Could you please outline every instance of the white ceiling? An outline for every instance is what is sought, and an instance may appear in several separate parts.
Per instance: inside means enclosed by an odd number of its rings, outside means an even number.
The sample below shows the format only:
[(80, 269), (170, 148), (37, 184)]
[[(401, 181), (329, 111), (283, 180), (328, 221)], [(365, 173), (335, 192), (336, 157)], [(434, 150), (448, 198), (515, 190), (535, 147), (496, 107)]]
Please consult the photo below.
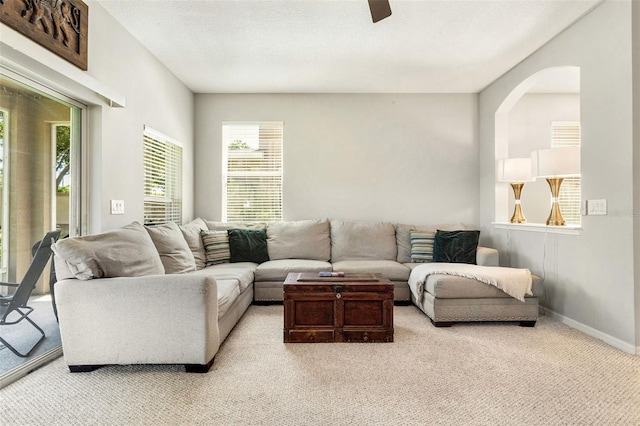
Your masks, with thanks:
[(393, 16), (372, 24), (367, 0), (96, 0), (195, 93), (477, 93), (562, 31), (598, 4), (600, 0), (390, 0)]

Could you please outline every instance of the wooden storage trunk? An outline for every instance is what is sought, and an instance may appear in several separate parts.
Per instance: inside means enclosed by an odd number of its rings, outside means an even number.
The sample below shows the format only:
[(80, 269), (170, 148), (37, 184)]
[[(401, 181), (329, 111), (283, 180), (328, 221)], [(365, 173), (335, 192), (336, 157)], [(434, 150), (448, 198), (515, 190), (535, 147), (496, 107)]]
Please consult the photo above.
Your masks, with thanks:
[(290, 273), (284, 284), (284, 343), (321, 342), (393, 342), (393, 284), (381, 274), (348, 274), (344, 277), (319, 277), (317, 273)]

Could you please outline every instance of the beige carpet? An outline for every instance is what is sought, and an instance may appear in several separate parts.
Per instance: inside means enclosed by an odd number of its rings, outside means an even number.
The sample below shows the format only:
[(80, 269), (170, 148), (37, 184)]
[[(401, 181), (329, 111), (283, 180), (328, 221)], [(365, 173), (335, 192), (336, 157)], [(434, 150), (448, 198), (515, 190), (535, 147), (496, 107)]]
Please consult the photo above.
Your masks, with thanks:
[(416, 307), (395, 307), (395, 342), (375, 344), (282, 344), (282, 306), (252, 306), (221, 348), (212, 370), (207, 374), (186, 374), (178, 366), (130, 366), (106, 367), (91, 373), (71, 374), (61, 358), (0, 391), (0, 423), (8, 425), (173, 425), (221, 425), (244, 424), (285, 425), (584, 425), (640, 425), (640, 357), (630, 355), (543, 316), (534, 329), (505, 324), (462, 325), (437, 330)]

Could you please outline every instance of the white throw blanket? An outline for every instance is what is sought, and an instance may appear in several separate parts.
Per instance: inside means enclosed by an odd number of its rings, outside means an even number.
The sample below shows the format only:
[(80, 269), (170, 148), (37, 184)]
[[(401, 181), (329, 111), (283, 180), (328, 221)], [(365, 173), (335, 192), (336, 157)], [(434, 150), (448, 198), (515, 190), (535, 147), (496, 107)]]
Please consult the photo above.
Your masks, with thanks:
[(440, 274), (453, 275), (473, 279), (496, 287), (511, 296), (523, 302), (525, 295), (532, 295), (532, 279), (531, 272), (527, 269), (485, 266), (457, 263), (425, 263), (414, 268), (411, 273), (408, 283), (411, 290), (417, 301), (422, 301), (425, 284), (429, 275)]

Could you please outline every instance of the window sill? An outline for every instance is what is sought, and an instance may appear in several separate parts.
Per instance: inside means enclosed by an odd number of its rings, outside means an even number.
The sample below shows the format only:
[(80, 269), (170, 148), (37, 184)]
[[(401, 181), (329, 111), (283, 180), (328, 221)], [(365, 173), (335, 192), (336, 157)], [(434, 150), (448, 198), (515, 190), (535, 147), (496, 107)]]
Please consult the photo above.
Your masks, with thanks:
[(582, 231), (582, 227), (577, 225), (557, 226), (551, 226), (539, 223), (520, 223), (522, 224), (503, 222), (492, 222), (492, 223), (496, 229), (503, 229), (530, 232), (551, 233), (569, 235), (580, 235)]

